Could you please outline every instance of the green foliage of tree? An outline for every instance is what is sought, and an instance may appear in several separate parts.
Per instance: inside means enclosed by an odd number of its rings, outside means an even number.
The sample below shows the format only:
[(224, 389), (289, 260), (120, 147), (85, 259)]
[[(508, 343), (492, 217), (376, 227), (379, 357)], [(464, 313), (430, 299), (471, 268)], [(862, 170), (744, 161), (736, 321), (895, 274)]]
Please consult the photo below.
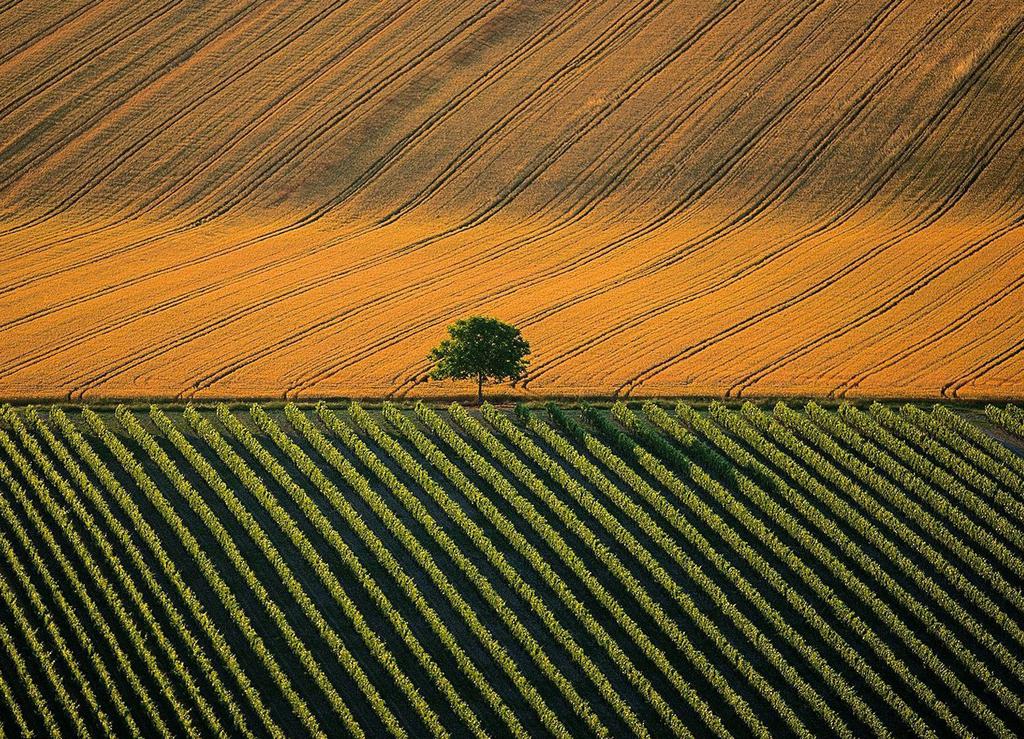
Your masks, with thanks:
[(524, 377), (528, 361), (524, 358), (530, 353), (530, 345), (522, 336), (518, 328), (492, 317), (474, 316), (457, 321), (448, 327), (449, 336), (430, 352), (427, 358), (436, 363), (429, 376), (434, 380), (453, 379), (476, 379), (478, 391), (477, 395), (478, 403), (482, 403), (483, 397), (482, 387), (485, 381), (516, 381)]

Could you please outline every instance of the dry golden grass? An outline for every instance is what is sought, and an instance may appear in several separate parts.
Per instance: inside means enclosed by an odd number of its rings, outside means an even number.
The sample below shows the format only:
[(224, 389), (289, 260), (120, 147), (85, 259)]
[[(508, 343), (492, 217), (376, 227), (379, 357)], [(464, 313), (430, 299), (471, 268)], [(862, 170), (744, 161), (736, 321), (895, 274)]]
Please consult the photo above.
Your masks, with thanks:
[(361, 1), (185, 3), (178, 0), (21, 0), (0, 6), (0, 397), (448, 395), (459, 387), (424, 384), (424, 354), (456, 317), (483, 311), (516, 322), (536, 348), (525, 394), (945, 396), (1008, 397), (1024, 395), (1024, 135), (1024, 9), (1013, 4), (926, 0), (841, 2), (738, 0), (713, 2)]

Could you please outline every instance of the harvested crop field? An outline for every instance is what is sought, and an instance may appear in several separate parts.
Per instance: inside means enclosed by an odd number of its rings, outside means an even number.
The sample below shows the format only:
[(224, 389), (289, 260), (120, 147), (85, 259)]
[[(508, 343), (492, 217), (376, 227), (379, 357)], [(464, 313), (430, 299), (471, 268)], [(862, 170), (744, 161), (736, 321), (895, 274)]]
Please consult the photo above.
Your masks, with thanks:
[(92, 736), (699, 737), (1020, 736), (1024, 726), (1024, 456), (1024, 411), (1014, 406), (967, 412), (946, 406), (791, 407), (659, 405), (649, 402), (610, 407), (483, 409), (343, 405), (0, 408), (0, 728), (5, 735)]
[(0, 4), (0, 398), (374, 396), (451, 394), (452, 387), (425, 384), (426, 353), (455, 317), (485, 311), (517, 324), (535, 348), (524, 394), (936, 396), (1010, 398), (1024, 394), (1024, 74), (1024, 5), (924, 0), (821, 2), (815, 0), (457, 1), (20, 0)]

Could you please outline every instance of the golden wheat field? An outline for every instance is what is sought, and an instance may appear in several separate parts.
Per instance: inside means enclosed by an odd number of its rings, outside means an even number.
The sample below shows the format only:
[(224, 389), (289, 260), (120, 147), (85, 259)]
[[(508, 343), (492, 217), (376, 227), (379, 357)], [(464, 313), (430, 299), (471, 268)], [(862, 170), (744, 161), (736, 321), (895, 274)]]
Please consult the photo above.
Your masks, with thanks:
[(775, 395), (1012, 397), (1024, 394), (1024, 7), (1012, 1), (635, 0), (315, 0), (3, 0), (0, 11), (0, 396), (26, 398), (450, 395), (456, 387), (425, 382), (426, 353), (454, 318), (482, 311), (516, 323), (534, 347), (529, 377), (516, 388), (527, 395)]

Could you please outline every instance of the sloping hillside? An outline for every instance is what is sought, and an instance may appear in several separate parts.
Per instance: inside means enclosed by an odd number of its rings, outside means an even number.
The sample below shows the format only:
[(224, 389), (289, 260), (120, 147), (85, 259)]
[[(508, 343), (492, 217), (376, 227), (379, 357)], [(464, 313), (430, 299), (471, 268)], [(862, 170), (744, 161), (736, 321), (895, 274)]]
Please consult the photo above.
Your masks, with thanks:
[(455, 316), (487, 311), (519, 324), (536, 349), (526, 393), (938, 395), (1004, 397), (1024, 394), (1024, 135), (1024, 8), (1011, 3), (923, 0), (848, 2), (793, 0), (519, 2), (469, 1), (6, 0), (0, 6), (0, 396), (274, 396), (420, 394), (452, 391), (422, 383), (425, 353)]

